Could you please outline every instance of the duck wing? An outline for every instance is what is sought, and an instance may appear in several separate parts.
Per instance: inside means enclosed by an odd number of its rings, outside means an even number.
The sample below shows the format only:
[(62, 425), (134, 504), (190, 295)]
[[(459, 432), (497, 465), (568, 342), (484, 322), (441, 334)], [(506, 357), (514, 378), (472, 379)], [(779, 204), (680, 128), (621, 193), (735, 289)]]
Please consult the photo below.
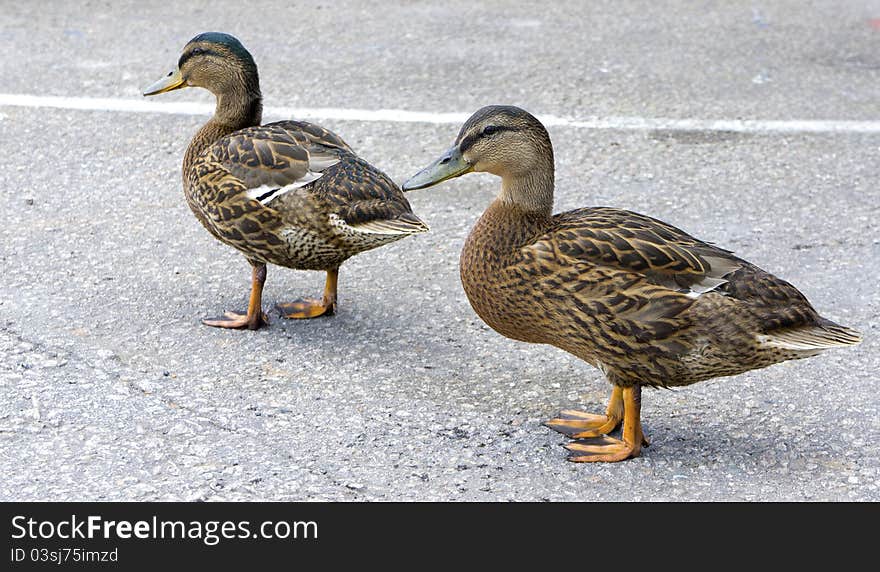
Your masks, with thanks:
[(616, 333), (632, 336), (641, 341), (666, 341), (672, 345), (677, 333), (695, 326), (704, 309), (687, 312), (707, 294), (729, 298), (730, 304), (708, 304), (703, 308), (733, 312), (746, 311), (756, 329), (753, 333), (763, 343), (800, 349), (826, 347), (856, 343), (858, 334), (819, 316), (803, 294), (792, 285), (723, 249), (700, 240), (671, 225), (641, 214), (610, 208), (591, 208), (571, 211), (554, 216), (554, 226), (521, 250), (525, 256), (559, 273), (553, 280), (568, 292), (577, 306), (607, 322)]
[[(204, 164), (221, 168), (240, 180), (244, 187), (246, 196), (265, 206), (271, 206), (279, 197), (296, 189), (307, 186), (320, 178), (325, 170), (340, 161), (340, 156), (348, 152), (348, 146), (330, 132), (311, 125), (297, 122), (280, 122), (272, 124), (247, 128), (232, 133), (220, 139), (205, 150), (200, 158)], [(309, 130), (299, 127), (308, 126)]]
[(731, 252), (699, 240), (673, 226), (653, 218), (628, 211), (610, 208), (585, 208), (554, 215), (552, 228), (532, 241), (524, 250), (525, 255), (541, 258), (553, 257), (563, 265), (582, 272), (588, 269), (616, 278), (619, 282), (638, 283), (657, 292), (665, 288), (676, 299), (681, 296), (692, 299), (723, 286), (731, 275), (748, 263), (733, 256)]

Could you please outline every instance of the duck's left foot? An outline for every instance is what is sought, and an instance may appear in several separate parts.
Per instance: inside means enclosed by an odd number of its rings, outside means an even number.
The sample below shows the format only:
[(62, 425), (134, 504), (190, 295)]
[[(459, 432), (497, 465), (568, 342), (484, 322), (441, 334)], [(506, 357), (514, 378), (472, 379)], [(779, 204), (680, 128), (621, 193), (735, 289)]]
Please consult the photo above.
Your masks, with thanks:
[(569, 450), (568, 460), (574, 462), (617, 462), (639, 456), (641, 448), (625, 441), (605, 436), (577, 440), (563, 446)]
[(261, 312), (257, 312), (252, 314), (244, 313), (240, 313), (228, 311), (221, 317), (210, 319), (203, 319), (202, 323), (207, 326), (231, 329), (245, 329), (256, 330), (263, 326), (269, 325), (269, 320), (265, 313)]
[(564, 410), (555, 418), (544, 423), (544, 425), (571, 438), (577, 439), (601, 436), (612, 432), (618, 428), (624, 416), (623, 389), (619, 386), (614, 386), (606, 411), (605, 415), (592, 414), (574, 410)]
[(306, 319), (335, 314), (335, 301), (328, 303), (321, 299), (309, 298), (303, 298), (293, 302), (285, 303), (278, 303), (274, 306), (281, 312), (283, 318), (296, 319)]
[(613, 416), (592, 414), (574, 410), (562, 410), (556, 418), (544, 422), (545, 426), (572, 438), (576, 439), (599, 436), (611, 433), (619, 426), (621, 419)]

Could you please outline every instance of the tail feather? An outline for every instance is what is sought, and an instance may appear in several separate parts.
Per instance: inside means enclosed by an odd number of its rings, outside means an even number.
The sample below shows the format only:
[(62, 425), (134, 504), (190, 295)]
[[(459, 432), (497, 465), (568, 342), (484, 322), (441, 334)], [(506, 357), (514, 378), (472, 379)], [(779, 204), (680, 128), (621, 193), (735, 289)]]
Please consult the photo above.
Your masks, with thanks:
[(428, 226), (416, 216), (410, 213), (404, 213), (393, 219), (374, 220), (351, 225), (352, 228), (360, 232), (382, 234), (414, 234), (429, 231)]
[(758, 336), (759, 341), (767, 346), (796, 351), (813, 351), (859, 344), (862, 340), (861, 334), (855, 330), (828, 321), (822, 325), (776, 330), (766, 334)]

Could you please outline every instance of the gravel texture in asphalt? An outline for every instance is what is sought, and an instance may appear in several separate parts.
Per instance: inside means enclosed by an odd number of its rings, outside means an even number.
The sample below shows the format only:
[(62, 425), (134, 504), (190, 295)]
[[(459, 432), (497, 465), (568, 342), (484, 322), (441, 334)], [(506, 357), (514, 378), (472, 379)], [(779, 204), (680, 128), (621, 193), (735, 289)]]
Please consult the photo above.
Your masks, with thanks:
[[(471, 500), (880, 501), (880, 419), (878, 415), (880, 216), (877, 162), (880, 134), (748, 134), (715, 131), (550, 129), (557, 157), (557, 211), (596, 204), (651, 214), (730, 250), (798, 286), (824, 316), (862, 331), (862, 345), (682, 389), (645, 391), (641, 418), (652, 445), (637, 459), (612, 465), (566, 463), (563, 437), (539, 424), (564, 408), (603, 411), (610, 389), (598, 371), (557, 349), (506, 340), (482, 323), (471, 310), (458, 281), (458, 254), (470, 228), (498, 189), (498, 179), (476, 174), (408, 196), (432, 231), (352, 258), (341, 270), (339, 314), (326, 320), (286, 321), (271, 313), (271, 326), (252, 333), (202, 327), (198, 320), (245, 306), (251, 271), (242, 257), (204, 232), (183, 201), (179, 170), (188, 139), (207, 117), (4, 106), (0, 116), (0, 500)], [(185, 42), (201, 31), (232, 32), (251, 50), (260, 68), (265, 105), (469, 113), (488, 103), (507, 103), (556, 116), (793, 120), (880, 120), (880, 2), (629, 3), (610, 2), (534, 4), (529, 2), (365, 2), (221, 2), (175, 4), (84, 2), (4, 5), (0, 28), (2, 93), (136, 99), (145, 87), (172, 69)], [(458, 125), (321, 120), (399, 183), (431, 161), (454, 140)], [(263, 305), (320, 293), (324, 275), (270, 267)], [(160, 96), (169, 102), (212, 100), (204, 91), (186, 90)]]

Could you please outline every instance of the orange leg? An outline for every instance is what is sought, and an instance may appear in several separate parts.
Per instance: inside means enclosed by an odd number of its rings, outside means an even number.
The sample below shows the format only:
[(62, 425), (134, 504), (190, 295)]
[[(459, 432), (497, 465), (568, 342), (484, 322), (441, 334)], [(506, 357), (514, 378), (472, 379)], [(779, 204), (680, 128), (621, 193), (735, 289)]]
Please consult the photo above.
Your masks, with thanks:
[(636, 384), (622, 389), (622, 397), (624, 408), (623, 426), (620, 440), (605, 436), (593, 437), (572, 442), (564, 446), (570, 451), (568, 459), (575, 462), (616, 462), (639, 456), (643, 442), (645, 442), (640, 420), (641, 394), (640, 385)]
[(267, 316), (261, 311), (261, 304), (262, 292), (267, 272), (265, 264), (252, 264), (252, 285), (247, 313), (226, 312), (223, 317), (212, 319), (201, 320), (203, 324), (214, 327), (237, 329), (245, 328), (255, 330), (268, 323)]
[(624, 415), (624, 408), (622, 387), (614, 385), (605, 415), (592, 414), (573, 410), (564, 410), (560, 412), (559, 416), (544, 423), (544, 425), (554, 430), (576, 439), (590, 437), (596, 437), (613, 432), (619, 426)]
[(331, 315), (335, 313), (337, 298), (338, 268), (336, 269), (328, 270), (323, 297), (321, 300), (313, 298), (304, 298), (288, 303), (280, 303), (276, 304), (276, 308), (281, 311), (283, 318), (300, 319), (312, 318), (324, 315)]

